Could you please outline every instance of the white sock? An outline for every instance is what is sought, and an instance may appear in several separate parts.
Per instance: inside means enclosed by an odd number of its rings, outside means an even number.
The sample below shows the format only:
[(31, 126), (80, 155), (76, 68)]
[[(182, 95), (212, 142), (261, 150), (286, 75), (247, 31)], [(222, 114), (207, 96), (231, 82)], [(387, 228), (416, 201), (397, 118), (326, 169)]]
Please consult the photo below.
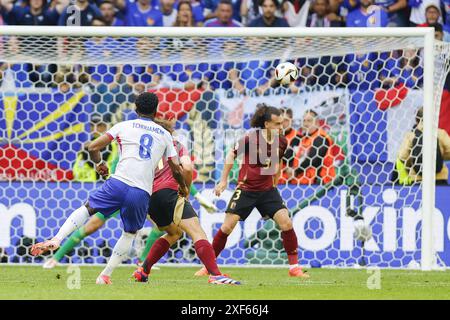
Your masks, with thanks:
[(89, 217), (89, 213), (87, 208), (84, 205), (74, 211), (66, 220), (54, 238), (56, 238), (60, 241), (61, 241), (71, 234), (74, 231), (82, 226)]
[(299, 264), (292, 264), (294, 265), (289, 265), (289, 269), (291, 270), (299, 266), (297, 265)]
[(121, 236), (114, 247), (112, 254), (105, 268), (101, 273), (101, 275), (111, 276), (112, 273), (117, 266), (127, 257), (131, 247), (133, 241), (136, 235), (134, 234), (123, 232)]

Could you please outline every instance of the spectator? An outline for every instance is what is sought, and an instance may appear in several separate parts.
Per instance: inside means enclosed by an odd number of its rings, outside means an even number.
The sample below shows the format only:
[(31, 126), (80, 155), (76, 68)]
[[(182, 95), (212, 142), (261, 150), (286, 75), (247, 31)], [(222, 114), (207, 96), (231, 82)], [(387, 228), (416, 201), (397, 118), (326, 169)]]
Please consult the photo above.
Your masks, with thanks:
[(106, 26), (106, 24), (105, 20), (101, 17), (97, 18), (94, 18), (96, 19), (92, 20), (91, 26), (95, 26), (98, 27), (98, 26), (102, 27)]
[(206, 21), (204, 25), (206, 27), (242, 27), (241, 23), (233, 19), (233, 8), (231, 0), (220, 0), (216, 10), (216, 17)]
[(46, 7), (46, 2), (43, 0), (31, 0), (27, 1), (29, 4), (25, 6), (14, 5), (12, 0), (1, 0), (1, 6), (3, 10), (4, 20), (10, 25), (57, 25), (59, 14), (56, 9), (50, 9)]
[(411, 9), (410, 18), (410, 26), (415, 26), (426, 23), (426, 10), (430, 5), (434, 5), (436, 8), (440, 8), (440, 1), (438, 0), (409, 0), (408, 3)]
[(251, 93), (254, 91), (259, 94), (263, 94), (271, 87), (273, 76), (273, 69), (277, 62), (271, 61), (251, 60), (245, 62), (237, 63), (234, 68), (233, 64), (224, 67), (230, 67), (228, 74), (228, 79), (232, 82), (232, 87), (242, 94), (247, 93)]
[(262, 11), (260, 6), (259, 5), (259, 0), (242, 0), (241, 5), (240, 11), (241, 17), (241, 22), (246, 26), (252, 21), (256, 19), (257, 18), (261, 17)]
[(282, 176), (279, 183), (283, 184), (291, 180), (294, 176), (294, 170), (288, 165), (293, 163), (293, 159), (295, 154), (295, 146), (298, 146), (300, 141), (298, 140), (300, 139), (296, 130), (292, 127), (293, 119), (293, 113), (292, 109), (288, 108), (282, 108), (283, 124), (283, 131), (284, 135), (287, 140), (287, 148), (284, 155), (283, 159), (283, 163)]
[(278, 18), (275, 14), (279, 6), (277, 0), (260, 0), (260, 4), (263, 12), (261, 17), (257, 18), (250, 22), (249, 27), (289, 27), (288, 22), (283, 18)]
[(382, 8), (387, 12), (388, 16), (388, 27), (408, 27), (408, 0), (374, 0), (374, 4)]
[(33, 70), (30, 71), (29, 77), (31, 82), (33, 82), (35, 87), (48, 87), (52, 85), (53, 85), (53, 76), (56, 71), (57, 71), (57, 67), (56, 64), (45, 64), (41, 65), (37, 64), (33, 64)]
[(298, 139), (293, 139), (290, 147), (297, 151), (290, 159), (286, 158), (286, 164), (294, 170), (294, 177), (288, 182), (300, 184), (325, 184), (331, 182), (336, 175), (334, 164), (334, 158), (332, 154), (333, 139), (319, 126), (318, 115), (314, 110), (307, 110), (303, 117), (303, 126), (298, 135)]
[(187, 0), (182, 0), (178, 3), (177, 10), (177, 16), (175, 21), (174, 26), (181, 27), (191, 27), (198, 26), (194, 18), (191, 2)]
[(75, 89), (79, 89), (82, 85), (90, 82), (90, 78), (88, 74), (85, 69), (87, 67), (80, 65), (57, 65), (57, 71), (54, 76), (54, 83), (55, 89), (62, 93), (66, 93), (70, 91)]
[(149, 0), (138, 0), (134, 3), (128, 3), (126, 10), (126, 22), (127, 26), (163, 26), (163, 18), (162, 13), (158, 10), (152, 7)]
[[(205, 14), (205, 19), (208, 20), (217, 17), (217, 9), (221, 0), (204, 0), (205, 8), (204, 10)], [(237, 21), (241, 23), (240, 7), (241, 9), (241, 0), (230, 0), (231, 5), (233, 14), (232, 18)]]
[[(422, 169), (423, 131), (423, 108), (420, 108), (416, 114), (416, 122), (412, 130), (406, 134), (401, 145), (396, 163), (396, 171), (397, 177), (394, 176), (394, 180), (398, 180), (399, 183), (408, 185), (423, 179), (421, 175)], [(443, 185), (448, 185), (448, 169), (444, 162), (446, 160), (450, 160), (450, 137), (444, 129), (438, 129), (437, 145), (436, 152), (436, 184)]]
[(160, 10), (163, 16), (163, 26), (168, 27), (173, 26), (176, 20), (177, 15), (177, 11), (174, 7), (175, 3), (175, 0), (160, 0)]
[(444, 36), (444, 41), (450, 42), (450, 0), (444, 0), (440, 1), (442, 2), (444, 9), (444, 18), (445, 22), (443, 26)]
[(441, 24), (437, 23), (435, 24), (430, 24), (429, 27), (433, 27), (435, 30), (435, 39), (441, 41), (445, 40), (444, 39), (444, 35), (443, 26)]
[(344, 19), (341, 17), (330, 11), (329, 0), (315, 0), (313, 3), (312, 9), (314, 13), (308, 18), (306, 26), (309, 27), (339, 27), (344, 26)]
[(344, 62), (341, 66), (340, 71), (345, 73), (345, 80), (347, 83), (347, 88), (350, 90), (357, 90), (361, 91), (368, 90), (375, 90), (381, 86), (378, 69), (380, 71), (388, 56), (385, 54), (372, 52), (365, 54), (350, 54), (345, 56)]
[[(59, 18), (58, 24), (62, 26), (69, 25), (77, 25), (79, 21), (79, 26), (91, 26), (94, 19), (102, 17), (98, 8), (95, 4), (91, 4), (86, 0), (76, 0), (75, 7), (71, 4), (63, 10)], [(79, 10), (80, 14), (80, 20), (78, 21), (73, 17), (74, 10), (67, 10), (70, 8), (75, 10)]]
[(425, 11), (425, 23), (416, 25), (419, 27), (427, 27), (431, 25), (434, 25), (441, 22), (442, 21), (440, 8), (434, 5), (435, 4), (432, 4), (428, 5)]
[(423, 78), (423, 69), (420, 63), (420, 58), (418, 55), (417, 50), (413, 49), (406, 49), (398, 56), (394, 55), (386, 60), (383, 68), (380, 72), (383, 88), (388, 89), (400, 83), (404, 84), (408, 88), (418, 89), (422, 86)]
[(110, 1), (106, 0), (99, 4), (99, 9), (101, 13), (102, 18), (106, 26), (124, 26), (125, 24), (123, 20), (116, 17), (116, 14), (114, 4)]
[[(123, 73), (126, 77), (126, 81), (129, 86), (133, 88), (134, 92), (141, 93), (159, 84), (160, 79), (160, 75), (158, 72), (158, 66), (154, 64), (140, 65), (132, 64), (128, 64), (123, 67)], [(146, 37), (142, 37), (137, 40), (136, 45), (136, 60), (144, 60), (149, 58), (153, 54), (157, 54), (160, 42), (158, 39), (150, 39)]]
[(311, 0), (284, 0), (282, 3), (281, 14), (277, 16), (282, 17), (284, 13), (284, 18), (288, 21), (289, 26), (294, 27), (306, 27), (307, 20), (308, 18), (308, 14), (310, 10)]
[[(73, 169), (74, 181), (85, 182), (96, 182), (101, 176), (96, 172), (94, 163), (90, 160), (87, 148), (90, 142), (87, 142), (82, 150), (78, 152), (76, 160)], [(102, 151), (102, 160), (105, 161), (110, 169), (110, 173), (114, 173), (118, 160), (118, 147), (116, 143), (112, 143), (106, 147), (106, 149)], [(90, 128), (92, 136), (92, 141), (106, 132), (107, 128), (107, 125), (101, 115), (95, 114), (91, 116)]]
[(374, 0), (360, 0), (360, 7), (350, 12), (347, 17), (346, 23), (347, 27), (386, 27), (388, 24), (388, 16), (386, 11), (380, 7), (374, 5)]

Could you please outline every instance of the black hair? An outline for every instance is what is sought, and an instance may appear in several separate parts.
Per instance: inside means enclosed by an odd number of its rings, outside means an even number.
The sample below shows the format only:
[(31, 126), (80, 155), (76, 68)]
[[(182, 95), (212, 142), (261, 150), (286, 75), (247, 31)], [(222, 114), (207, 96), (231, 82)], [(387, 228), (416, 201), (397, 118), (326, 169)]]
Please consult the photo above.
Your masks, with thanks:
[(293, 110), (290, 108), (285, 107), (280, 109), (283, 114), (287, 114), (292, 120), (293, 116)]
[(220, 0), (218, 4), (218, 5), (222, 4), (226, 4), (227, 5), (232, 6), (232, 4), (231, 0)]
[(144, 92), (137, 96), (136, 101), (135, 99), (136, 111), (137, 113), (148, 116), (154, 116), (156, 113), (159, 101), (157, 95), (153, 93), (148, 92)]
[(308, 113), (312, 114), (315, 118), (316, 117), (318, 116), (318, 113), (315, 111), (311, 109), (307, 109), (309, 110), (306, 110), (304, 114), (306, 115)]
[(435, 29), (435, 32), (441, 32), (441, 33), (443, 32), (443, 28), (442, 24), (438, 23), (434, 23), (436, 24), (430, 24), (429, 27), (431, 27)]
[(256, 106), (257, 109), (250, 122), (251, 126), (251, 127), (264, 129), (265, 127), (265, 122), (267, 121), (271, 121), (272, 117), (272, 115), (280, 116), (282, 112), (278, 108), (266, 105), (265, 103), (261, 103)]
[[(277, 0), (271, 0), (277, 9), (278, 9), (280, 5)], [(263, 5), (266, 0), (259, 0), (259, 6), (263, 6)]]
[(105, 0), (101, 1), (98, 5), (99, 9), (103, 4), (109, 4), (113, 6), (114, 6), (114, 3), (110, 0)]

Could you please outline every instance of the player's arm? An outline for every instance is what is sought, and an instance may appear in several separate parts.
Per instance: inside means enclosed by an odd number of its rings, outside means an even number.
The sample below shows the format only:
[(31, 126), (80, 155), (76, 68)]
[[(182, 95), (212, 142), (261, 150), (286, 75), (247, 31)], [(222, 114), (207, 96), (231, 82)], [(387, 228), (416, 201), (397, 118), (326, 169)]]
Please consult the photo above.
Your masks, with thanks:
[(172, 175), (179, 185), (179, 191), (181, 196), (186, 198), (189, 194), (189, 188), (184, 177), (183, 170), (177, 158), (175, 157), (169, 157), (167, 161), (172, 172)]
[(233, 167), (235, 158), (236, 158), (236, 154), (235, 150), (231, 150), (227, 155), (219, 184), (215, 187), (215, 194), (218, 196), (226, 189), (228, 181), (228, 177)]
[[(192, 172), (190, 177), (185, 178), (184, 170), (180, 163), (179, 158), (183, 158), (185, 155), (179, 155), (175, 149), (172, 135), (168, 131), (164, 134), (163, 139), (165, 142), (166, 148), (163, 156), (166, 160), (172, 172), (173, 177), (177, 182), (179, 186), (179, 192), (180, 196), (185, 197), (189, 196), (189, 186), (192, 180)], [(164, 121), (159, 119), (160, 120), (156, 120), (164, 127)], [(186, 167), (189, 167), (188, 163)]]
[(180, 158), (180, 163), (183, 169), (183, 176), (186, 182), (186, 185), (190, 188), (192, 183), (193, 173), (193, 167), (192, 162), (189, 156), (185, 155)]
[(281, 176), (283, 161), (282, 159), (281, 159), (278, 164), (277, 170), (276, 173), (273, 178), (273, 184), (275, 187), (278, 183)]
[(96, 171), (105, 179), (109, 174), (107, 165), (102, 159), (101, 154), (101, 150), (102, 150), (111, 143), (112, 140), (110, 134), (104, 134), (93, 141), (89, 144), (88, 149), (89, 154), (91, 159), (95, 164)]
[(407, 7), (408, 5), (408, 1), (406, 0), (397, 0), (395, 3), (387, 7), (386, 10), (388, 13), (392, 13), (403, 9)]

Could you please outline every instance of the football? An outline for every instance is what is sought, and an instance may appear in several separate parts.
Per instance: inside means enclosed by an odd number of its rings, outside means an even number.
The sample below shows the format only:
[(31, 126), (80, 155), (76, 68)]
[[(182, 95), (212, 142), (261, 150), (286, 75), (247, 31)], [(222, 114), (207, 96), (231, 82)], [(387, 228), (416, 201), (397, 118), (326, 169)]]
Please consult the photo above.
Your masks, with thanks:
[(275, 68), (275, 77), (277, 81), (284, 85), (289, 84), (297, 79), (299, 74), (298, 68), (293, 64), (289, 62), (285, 62), (280, 64)]
[(363, 241), (365, 242), (371, 239), (372, 235), (372, 231), (370, 226), (366, 224), (365, 224), (364, 220), (356, 220), (354, 224), (354, 238), (359, 241)]

